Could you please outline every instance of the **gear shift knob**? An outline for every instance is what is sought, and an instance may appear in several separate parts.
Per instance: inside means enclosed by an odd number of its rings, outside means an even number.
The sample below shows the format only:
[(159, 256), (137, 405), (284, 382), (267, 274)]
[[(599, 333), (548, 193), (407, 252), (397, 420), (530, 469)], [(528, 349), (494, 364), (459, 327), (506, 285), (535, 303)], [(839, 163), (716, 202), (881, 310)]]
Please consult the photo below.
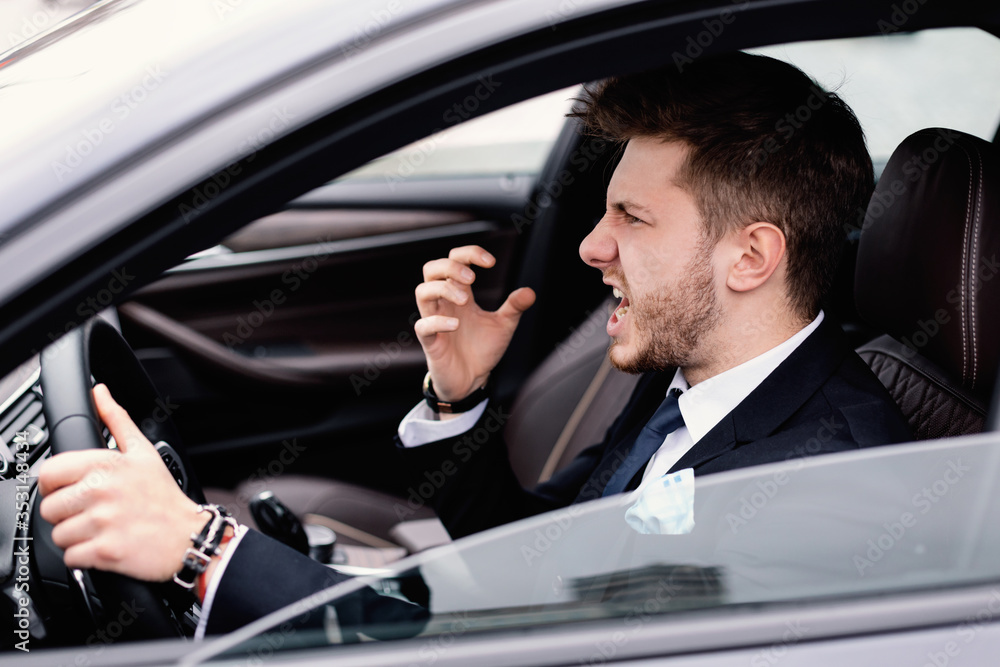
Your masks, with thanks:
[(290, 509), (274, 496), (271, 491), (262, 491), (254, 496), (249, 503), (251, 513), (261, 532), (293, 548), (305, 555), (309, 555), (309, 542), (303, 525)]

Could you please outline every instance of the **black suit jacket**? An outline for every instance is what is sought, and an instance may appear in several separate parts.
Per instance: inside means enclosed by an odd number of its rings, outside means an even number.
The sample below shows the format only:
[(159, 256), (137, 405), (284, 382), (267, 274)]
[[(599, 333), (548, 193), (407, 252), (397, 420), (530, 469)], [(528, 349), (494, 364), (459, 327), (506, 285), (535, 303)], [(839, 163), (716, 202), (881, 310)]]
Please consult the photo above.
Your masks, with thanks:
[[(206, 630), (206, 634), (220, 634), (229, 632), (272, 612), (302, 600), (300, 616), (269, 632), (271, 640), (293, 643), (293, 634), (304, 629), (322, 630), (327, 622), (327, 613), (324, 606), (314, 607), (316, 594), (349, 578), (256, 531), (249, 530), (235, 550), (219, 584), (209, 615)], [(333, 606), (344, 643), (359, 641), (359, 632), (378, 639), (411, 636), (422, 630), (429, 617), (428, 609), (391, 597), (383, 596), (366, 586), (338, 600)], [(263, 637), (260, 648), (274, 650), (266, 642), (269, 637)], [(253, 649), (248, 649), (248, 655), (255, 655)]]
[[(905, 420), (878, 379), (850, 347), (839, 326), (828, 318), (769, 376), (747, 398), (689, 450), (672, 469), (694, 468), (696, 476), (802, 456), (905, 441), (911, 437)], [(673, 371), (645, 375), (603, 441), (587, 449), (550, 480), (530, 491), (521, 487), (511, 469), (501, 431), (507, 416), (499, 406), (491, 406), (472, 430), (458, 437), (411, 448), (398, 448), (414, 476), (409, 499), (396, 507), (400, 520), (422, 503), (431, 503), (454, 538), (571, 504), (601, 497), (606, 482), (628, 452), (641, 429), (659, 405), (672, 378)], [(208, 633), (228, 631), (339, 582), (346, 578), (277, 542), (251, 531), (237, 548), (222, 578), (209, 618)], [(379, 632), (370, 625), (390, 620), (388, 632), (403, 634), (419, 631), (428, 616), (425, 609), (380, 596), (366, 588), (335, 606), (342, 626), (350, 635), (352, 628), (372, 635)], [(313, 613), (299, 623), (318, 624), (322, 615)], [(638, 483), (641, 472), (632, 480), (631, 489)]]
[[(696, 476), (810, 455), (906, 441), (912, 437), (905, 419), (879, 380), (851, 348), (839, 325), (826, 316), (817, 329), (774, 371), (748, 397), (693, 446), (671, 469), (693, 468)], [(451, 535), (455, 538), (577, 502), (599, 498), (615, 469), (627, 455), (642, 428), (662, 401), (674, 372), (644, 374), (623, 411), (600, 443), (588, 448), (550, 479), (532, 490), (522, 489), (509, 464), (501, 429), (507, 415), (492, 405), (472, 430), (458, 437), (411, 448), (399, 448), (408, 468), (415, 473), (407, 508), (412, 510), (415, 497), (431, 503)], [(635, 488), (641, 476), (640, 472), (627, 488)]]

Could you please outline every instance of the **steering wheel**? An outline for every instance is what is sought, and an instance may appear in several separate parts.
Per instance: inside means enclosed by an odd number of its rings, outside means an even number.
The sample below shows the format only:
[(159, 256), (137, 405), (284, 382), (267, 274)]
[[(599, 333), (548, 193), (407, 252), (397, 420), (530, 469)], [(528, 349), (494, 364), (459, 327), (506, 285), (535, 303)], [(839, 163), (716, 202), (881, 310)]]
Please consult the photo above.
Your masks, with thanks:
[[(193, 501), (204, 504), (204, 496), (182, 447), (179, 434), (170, 416), (170, 406), (161, 399), (131, 348), (114, 327), (101, 317), (96, 317), (66, 335), (42, 353), (40, 379), (43, 395), (43, 406), (52, 454), (76, 450), (107, 448), (91, 391), (94, 381), (105, 383), (151, 443), (168, 443), (166, 449), (160, 444), (161, 458), (165, 452), (175, 461), (171, 471)], [(121, 575), (92, 570), (88, 575), (106, 616), (113, 619), (123, 607), (145, 609), (133, 622), (123, 628), (123, 639), (163, 638), (183, 634), (179, 621), (191, 600), (175, 594), (174, 585), (141, 581)], [(52, 526), (40, 518), (36, 501), (32, 523), (37, 567), (41, 570), (61, 566), (65, 575), (61, 551), (51, 540)]]

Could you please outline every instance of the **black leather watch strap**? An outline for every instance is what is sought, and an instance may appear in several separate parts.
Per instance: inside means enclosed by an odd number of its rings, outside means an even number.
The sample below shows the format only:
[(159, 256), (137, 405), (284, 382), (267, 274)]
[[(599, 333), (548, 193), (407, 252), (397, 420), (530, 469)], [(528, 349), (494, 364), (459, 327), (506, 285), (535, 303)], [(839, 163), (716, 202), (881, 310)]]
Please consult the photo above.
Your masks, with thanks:
[(430, 409), (436, 413), (453, 414), (465, 412), (473, 408), (488, 397), (487, 384), (474, 391), (468, 396), (458, 401), (451, 402), (443, 401), (437, 397), (434, 391), (429, 370), (423, 381), (423, 394)]

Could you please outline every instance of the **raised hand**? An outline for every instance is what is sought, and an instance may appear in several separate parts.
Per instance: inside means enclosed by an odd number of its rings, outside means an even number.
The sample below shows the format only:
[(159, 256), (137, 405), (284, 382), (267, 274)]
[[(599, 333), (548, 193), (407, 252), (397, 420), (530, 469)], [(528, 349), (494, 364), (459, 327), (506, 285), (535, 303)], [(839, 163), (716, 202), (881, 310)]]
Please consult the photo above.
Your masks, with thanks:
[(415, 324), (415, 332), (423, 348), (437, 397), (447, 401), (457, 401), (467, 396), (485, 383), (490, 372), (498, 363), (509, 344), (521, 316), (535, 301), (535, 292), (529, 288), (520, 288), (511, 293), (499, 309), (493, 312), (482, 310), (474, 300), (471, 287), (477, 277), (472, 266), (491, 268), (497, 260), (480, 246), (465, 246), (452, 249), (448, 257), (427, 262), (423, 268), (424, 282), (416, 287), (416, 299), (421, 318)]

